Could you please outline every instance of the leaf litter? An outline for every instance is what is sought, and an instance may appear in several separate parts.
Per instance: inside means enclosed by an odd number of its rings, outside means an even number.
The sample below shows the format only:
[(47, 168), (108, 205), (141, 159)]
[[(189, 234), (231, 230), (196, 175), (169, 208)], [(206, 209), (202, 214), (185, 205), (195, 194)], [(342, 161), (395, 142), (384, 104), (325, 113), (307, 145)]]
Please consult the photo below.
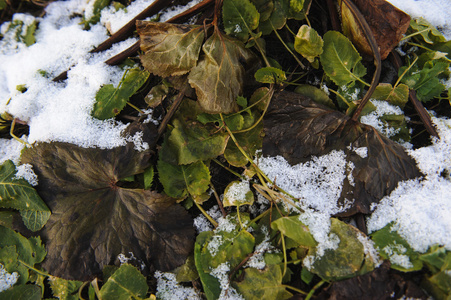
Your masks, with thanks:
[[(21, 138), (36, 145), (23, 151), (22, 161), (33, 166), (39, 180), (36, 188), (52, 211), (51, 219), (40, 233), (46, 240), (48, 255), (42, 265), (47, 272), (67, 278), (88, 278), (101, 273), (103, 266), (114, 263), (120, 253), (129, 253), (157, 269), (170, 270), (184, 262), (190, 248), (189, 242), (180, 247), (184, 254), (173, 263), (174, 255), (162, 259), (160, 251), (142, 243), (127, 240), (142, 240), (138, 231), (113, 242), (118, 231), (128, 228), (114, 217), (114, 212), (124, 212), (119, 219), (130, 216), (130, 224), (150, 224), (149, 237), (160, 231), (159, 223), (191, 232), (179, 234), (180, 239), (189, 240), (195, 234), (188, 217), (182, 225), (173, 221), (187, 213), (172, 199), (151, 189), (170, 191), (173, 169), (180, 173), (181, 186), (171, 193), (186, 207), (208, 205), (208, 197), (216, 193), (210, 173), (211, 164), (217, 164), (241, 177), (241, 190), (237, 192), (238, 183), (220, 184), (216, 206), (197, 218), (198, 233), (194, 253), (194, 273), (199, 273), (201, 286), (208, 299), (233, 297), (251, 299), (283, 299), (291, 296), (294, 270), (302, 266), (301, 279), (308, 285), (314, 277), (332, 283), (322, 291), (330, 295), (348, 295), (353, 286), (371, 285), (355, 293), (370, 293), (372, 283), (380, 282), (409, 294), (409, 287), (404, 286), (383, 266), (371, 271), (380, 264), (377, 254), (391, 261), (394, 269), (412, 269), (424, 264), (434, 275), (424, 277), (436, 295), (447, 294), (445, 278), (449, 270), (443, 254), (451, 249), (445, 233), (450, 231), (446, 218), (449, 213), (449, 165), (442, 157), (449, 149), (447, 120), (433, 117), (442, 139), (434, 139), (431, 146), (408, 150), (384, 136), (391, 130), (407, 130), (403, 119), (387, 118), (388, 109), (371, 123), (382, 121), (388, 131), (380, 133), (331, 108), (335, 106), (333, 98), (348, 115), (357, 107), (365, 85), (366, 64), (345, 36), (331, 31), (323, 35), (326, 47), (338, 49), (336, 42), (349, 48), (351, 67), (343, 52), (332, 59), (323, 53), (317, 34), (305, 35), (306, 42), (319, 47), (313, 54), (298, 47), (298, 53), (306, 57), (314, 68), (321, 66), (328, 76), (321, 85), (333, 92), (331, 80), (340, 85), (335, 92), (342, 97), (323, 99), (328, 108), (309, 101), (274, 108), (278, 98), (300, 98), (285, 92), (276, 93), (269, 108), (261, 101), (245, 100), (252, 94), (241, 84), (252, 76), (244, 75), (257, 60), (247, 55), (249, 47), (262, 50), (261, 33), (289, 31), (293, 21), (303, 21), (310, 6), (290, 1), (244, 1), (246, 15), (233, 7), (234, 0), (225, 0), (222, 18), (231, 22), (224, 27), (229, 34), (249, 43), (243, 44), (220, 31), (217, 20), (195, 33), (205, 34), (187, 66), (180, 72), (187, 73), (196, 92), (205, 123), (200, 121), (198, 111), (176, 116), (169, 124), (159, 154), (157, 178), (153, 176), (155, 138), (149, 140), (146, 133), (128, 129), (121, 112), (119, 118), (113, 118), (139, 89), (132, 90), (103, 122), (91, 117), (94, 100), (102, 88), (117, 87), (129, 67), (106, 67), (104, 60), (135, 42), (137, 38), (131, 38), (103, 53), (86, 56), (88, 49), (106, 38), (110, 21), (127, 22), (120, 16), (135, 14), (147, 6), (143, 1), (135, 0), (126, 10), (111, 6), (101, 11), (100, 23), (90, 25), (90, 30), (80, 30), (78, 16), (72, 17), (72, 11), (89, 17), (85, 6), (74, 0), (65, 4), (52, 3), (40, 21), (35, 43), (1, 55), (12, 59), (0, 67), (0, 77), (8, 78), (0, 86), (1, 108), (30, 127), (30, 134)], [(384, 107), (378, 100), (388, 100), (395, 108), (394, 112), (402, 118), (407, 89), (404, 83), (417, 90), (420, 100), (438, 97), (448, 74), (444, 68), (439, 70), (442, 81), (428, 79), (435, 66), (425, 65), (420, 58), (418, 63), (392, 86), (386, 98), (383, 90), (364, 113), (368, 116)], [(92, 280), (91, 287), (99, 297), (112, 292), (123, 297), (148, 297), (147, 285), (136, 267), (124, 264), (110, 273), (101, 288)], [(47, 51), (62, 62), (59, 66), (44, 58), (41, 63), (26, 61), (27, 55), (44, 55), (45, 29), (67, 43), (64, 47), (70, 55)], [(352, 224), (360, 213), (369, 214), (366, 226), (374, 234), (370, 237), (332, 216), (339, 215)], [(151, 215), (150, 208), (163, 209), (165, 217), (134, 222), (134, 207), (127, 204), (140, 202), (147, 201), (136, 215)], [(204, 97), (202, 84), (204, 67), (215, 69), (217, 87)], [(288, 84), (293, 76), (273, 60), (270, 65), (260, 50), (268, 66), (284, 76), (264, 82), (277, 85)], [(110, 240), (108, 251), (94, 237), (103, 235), (97, 226), (103, 222), (113, 225), (113, 230), (104, 231)], [(61, 279), (53, 296), (76, 292), (79, 286)], [(2, 161), (12, 158), (18, 166), (18, 149), (7, 139), (1, 144), (14, 151), (3, 150)], [(440, 43), (443, 52), (447, 46), (439, 31), (430, 34), (418, 33), (428, 43)], [(115, 208), (91, 210), (92, 217), (81, 218), (86, 209), (108, 200)], [(30, 281), (38, 286), (45, 276), (19, 263), (21, 272), (31, 270)], [(248, 163), (262, 144), (260, 120), (263, 113), (266, 135), (263, 141), (263, 155)], [(51, 78), (70, 67), (66, 83), (52, 83)], [(237, 69), (238, 84), (224, 84), (234, 79), (227, 66), (229, 59)], [(204, 140), (221, 135), (225, 138), (214, 150)], [(86, 44), (63, 39), (63, 33), (85, 38)], [(16, 285), (7, 292), (16, 295), (26, 291), (26, 285)], [(177, 74), (157, 72), (171, 68), (149, 67), (154, 74), (165, 76)], [(14, 71), (12, 60), (23, 62), (22, 73)], [(293, 235), (291, 228), (305, 228), (305, 235)], [(172, 288), (178, 288), (173, 276), (165, 275)], [(8, 245), (0, 250), (13, 256), (13, 245)], [(401, 244), (390, 244), (392, 233), (396, 233)], [(257, 211), (257, 221), (253, 221), (247, 211)], [(48, 102), (52, 95), (69, 100)], [(20, 169), (33, 178), (25, 163)], [(258, 182), (249, 178), (255, 175), (266, 177)], [(258, 263), (245, 264), (254, 257), (258, 257)], [(85, 264), (80, 266), (78, 257), (86, 258)], [(346, 64), (330, 68), (338, 60)], [(422, 74), (419, 82), (414, 73), (418, 70)], [(229, 114), (207, 116), (204, 112)], [(173, 87), (167, 84), (168, 100)], [(378, 241), (378, 233), (389, 245)], [(71, 121), (67, 127), (61, 126), (66, 119)], [(8, 272), (15, 272), (10, 265), (5, 265)], [(209, 128), (199, 136), (199, 128)], [(314, 101), (318, 93), (309, 92)], [(282, 119), (289, 117), (284, 129)], [(285, 157), (267, 157), (268, 153)], [(270, 236), (263, 228), (272, 228)], [(217, 56), (220, 49), (227, 56)], [(235, 167), (240, 167), (243, 174), (238, 174)], [(9, 213), (2, 211), (1, 220)], [(222, 99), (219, 94), (231, 95)], [(84, 203), (77, 208), (73, 203)]]

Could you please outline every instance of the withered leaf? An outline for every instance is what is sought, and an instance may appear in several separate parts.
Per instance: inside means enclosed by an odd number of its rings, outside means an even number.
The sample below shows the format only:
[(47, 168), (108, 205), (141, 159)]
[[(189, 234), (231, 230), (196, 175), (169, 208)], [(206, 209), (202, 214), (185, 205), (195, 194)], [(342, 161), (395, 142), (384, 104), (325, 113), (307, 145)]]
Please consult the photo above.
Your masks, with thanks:
[[(351, 120), (348, 116), (314, 102), (308, 98), (291, 92), (280, 92), (274, 96), (264, 120), (265, 136), (263, 142), (263, 154), (272, 156), (281, 155), (292, 165), (310, 160), (312, 156), (318, 156), (326, 154), (333, 150), (343, 150), (346, 155), (346, 160), (355, 164), (352, 173), (354, 183), (344, 180), (341, 196), (339, 200), (340, 204), (344, 204), (345, 199), (354, 200), (350, 208), (340, 215), (346, 216), (360, 212), (366, 214), (370, 212), (370, 205), (377, 202), (383, 197), (395, 189), (399, 181), (405, 180), (421, 176), (414, 160), (407, 154), (402, 146), (383, 136), (372, 127)], [(362, 147), (367, 147), (367, 154), (364, 158), (353, 150)]]
[(199, 103), (201, 107), (205, 112), (212, 113), (230, 113), (239, 109), (235, 99), (242, 93), (245, 75), (245, 66), (257, 58), (253, 54), (250, 50), (245, 48), (243, 43), (220, 33), (218, 29), (211, 36), (202, 47), (205, 57), (193, 68), (188, 76), (189, 83), (196, 91)]
[(37, 190), (53, 213), (49, 221), (42, 231), (48, 254), (43, 264), (44, 268), (53, 275), (67, 279), (86, 280), (100, 273), (105, 265), (115, 263), (119, 254), (132, 252), (134, 256), (148, 267), (154, 267), (160, 270), (170, 270), (182, 264), (193, 247), (193, 236), (192, 221), (185, 210), (176, 204), (174, 199), (149, 190), (123, 188), (118, 183), (120, 179), (142, 172), (149, 166), (150, 151), (138, 152), (132, 144), (112, 149), (88, 149), (65, 143), (43, 143), (23, 151), (22, 157), (23, 163), (30, 163), (39, 177), (39, 184)]
[(143, 21), (137, 21), (137, 30), (141, 40), (140, 47), (144, 54), (140, 56), (143, 66), (148, 70), (154, 74), (164, 77), (182, 75), (190, 71), (196, 64), (204, 38), (204, 29), (200, 26), (184, 25)]
[[(353, 0), (353, 1), (364, 17), (371, 29), (380, 50), (381, 59), (385, 59), (394, 47), (398, 45), (403, 35), (409, 27), (410, 21), (410, 17), (405, 13), (394, 6), (390, 3), (384, 0), (374, 0), (370, 1), (364, 0)], [(341, 14), (344, 34), (349, 37), (355, 46), (365, 55), (372, 57), (372, 51), (360, 26), (347, 6), (345, 2), (341, 1)]]

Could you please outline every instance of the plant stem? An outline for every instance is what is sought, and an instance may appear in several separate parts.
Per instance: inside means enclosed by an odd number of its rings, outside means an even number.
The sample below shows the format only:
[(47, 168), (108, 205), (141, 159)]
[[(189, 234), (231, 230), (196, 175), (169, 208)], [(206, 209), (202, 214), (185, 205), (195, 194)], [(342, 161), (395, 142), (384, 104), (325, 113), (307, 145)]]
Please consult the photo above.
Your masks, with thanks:
[(306, 292), (291, 286), (287, 285), (283, 285), (281, 286), (292, 290), (304, 295), (305, 295), (309, 294)]
[(327, 282), (323, 280), (318, 283), (310, 290), (308, 294), (304, 300), (308, 300), (311, 299), (311, 298), (317, 289), (323, 285), (323, 284)]
[(305, 69), (305, 67), (299, 59), (291, 50), (286, 44), (281, 37), (276, 29), (273, 26), (274, 32), (278, 38), (287, 50), (293, 57), (297, 62), (301, 68)]
[(207, 219), (212, 223), (215, 228), (218, 226), (218, 223), (209, 215), (208, 214), (203, 208), (201, 205), (199, 205), (195, 200), (194, 202), (198, 208)]
[(284, 277), (286, 273), (287, 269), (287, 259), (286, 248), (284, 235), (281, 231), (280, 233), (281, 234), (282, 248), (284, 261), (283, 262), (283, 270), (282, 277)]
[(42, 275), (47, 277), (51, 275), (47, 273), (39, 270), (35, 268), (32, 266), (31, 266), (19, 259), (18, 260), (19, 264), (20, 263), (29, 269), (32, 270), (38, 274)]
[(414, 60), (399, 77), (393, 87), (396, 87), (402, 79), (405, 74), (409, 71), (416, 62), (418, 60), (418, 56), (416, 56)]

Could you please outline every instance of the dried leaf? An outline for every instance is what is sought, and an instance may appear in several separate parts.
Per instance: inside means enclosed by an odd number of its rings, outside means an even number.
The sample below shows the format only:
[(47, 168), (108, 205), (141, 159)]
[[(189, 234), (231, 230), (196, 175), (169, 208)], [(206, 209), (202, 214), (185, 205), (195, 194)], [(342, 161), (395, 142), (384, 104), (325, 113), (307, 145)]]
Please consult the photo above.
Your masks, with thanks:
[(24, 179), (16, 178), (16, 169), (14, 163), (9, 160), (0, 166), (0, 207), (5, 208), (12, 208), (20, 211), (23, 220), (28, 229), (32, 231), (36, 231), (42, 228), (50, 217), (51, 212), (39, 196), (34, 188)]
[(245, 41), (248, 39), (250, 33), (258, 27), (260, 17), (259, 13), (253, 4), (248, 0), (226, 0), (223, 2), (222, 13), (223, 17), (224, 29), (226, 33), (239, 39)]
[(196, 91), (199, 103), (201, 107), (205, 112), (212, 113), (230, 113), (235, 111), (239, 108), (236, 102), (236, 97), (242, 94), (245, 76), (245, 66), (255, 60), (256, 58), (252, 52), (244, 47), (244, 45), (239, 41), (222, 34), (216, 29), (214, 33), (207, 40), (202, 47), (205, 57), (193, 68), (188, 76), (189, 83)]
[[(397, 46), (409, 27), (410, 19), (409, 15), (400, 10), (387, 1), (383, 0), (374, 0), (370, 1), (364, 0), (352, 0), (363, 15), (371, 30), (376, 40), (381, 56), (382, 60), (386, 58), (393, 48)], [(341, 11), (343, 31), (361, 53), (371, 57), (373, 56), (371, 48), (358, 22), (343, 0), (341, 3)]]
[(60, 143), (43, 143), (31, 148), (26, 149), (22, 155), (22, 160), (32, 164), (40, 179), (38, 192), (43, 198), (53, 213), (47, 225), (42, 232), (48, 254), (42, 266), (52, 274), (65, 279), (85, 280), (101, 273), (104, 266), (115, 262), (119, 254), (132, 252), (135, 257), (147, 265), (162, 270), (170, 270), (184, 263), (187, 255), (192, 249), (193, 232), (191, 219), (183, 208), (175, 204), (175, 200), (148, 190), (123, 188), (118, 185), (119, 179), (143, 172), (149, 166), (150, 152), (137, 152), (132, 144), (108, 150), (81, 148), (72, 144)]
[(350, 41), (345, 36), (338, 32), (334, 31), (327, 31), (323, 38), (324, 42), (323, 52), (320, 56), (321, 63), (326, 74), (339, 86), (353, 86), (356, 81), (361, 81), (361, 79), (366, 73), (366, 69), (361, 62), (361, 57)]
[(200, 26), (185, 25), (142, 21), (137, 21), (137, 30), (141, 40), (140, 48), (145, 53), (140, 56), (143, 66), (153, 74), (164, 77), (187, 74), (196, 64), (198, 60), (201, 47), (204, 40), (204, 29)]
[[(325, 107), (297, 94), (282, 91), (274, 96), (264, 121), (265, 135), (263, 142), (263, 154), (272, 156), (281, 155), (292, 165), (310, 160), (312, 155), (317, 156), (326, 154), (333, 150), (343, 150), (347, 156), (347, 160), (353, 163), (355, 167), (351, 173), (354, 180), (353, 186), (348, 179), (344, 179), (342, 193), (339, 201), (342, 206), (346, 198), (354, 201), (350, 208), (341, 215), (351, 215), (357, 212), (369, 213), (371, 203), (376, 203), (383, 197), (395, 189), (399, 181), (415, 178), (421, 175), (414, 160), (406, 153), (403, 147), (380, 134), (372, 127), (351, 121), (349, 117), (337, 111)], [(363, 147), (367, 147), (367, 157), (362, 157), (352, 150)]]

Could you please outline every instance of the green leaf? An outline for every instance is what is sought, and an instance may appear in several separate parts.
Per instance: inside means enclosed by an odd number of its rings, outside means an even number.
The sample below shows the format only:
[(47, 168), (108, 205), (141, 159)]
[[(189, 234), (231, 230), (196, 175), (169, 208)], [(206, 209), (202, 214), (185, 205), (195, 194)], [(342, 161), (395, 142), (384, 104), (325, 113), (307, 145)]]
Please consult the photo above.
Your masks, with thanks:
[(7, 5), (6, 0), (0, 0), (0, 10), (4, 10), (2, 9), (6, 8)]
[(409, 87), (404, 84), (400, 84), (394, 87), (388, 83), (379, 83), (372, 95), (372, 99), (383, 100), (387, 101), (391, 104), (404, 108), (404, 107), (408, 100), (409, 94)]
[(263, 22), (260, 22), (259, 28), (263, 35), (269, 35), (273, 30), (277, 30), (282, 28), (286, 24), (287, 16), (289, 12), (290, 7), (289, 0), (274, 0), (273, 10), (269, 18)]
[(320, 56), (321, 63), (326, 74), (339, 86), (352, 86), (357, 81), (362, 81), (362, 77), (366, 74), (366, 69), (361, 62), (361, 57), (350, 41), (341, 33), (334, 31), (327, 31), (323, 38), (324, 42), (323, 52)]
[(419, 259), (425, 263), (426, 263), (433, 273), (436, 273), (441, 270), (451, 269), (451, 252), (448, 252), (444, 247), (440, 247), (436, 245), (430, 248), (427, 253), (419, 255)]
[(132, 252), (136, 258), (149, 267), (165, 271), (170, 270), (184, 263), (186, 257), (192, 250), (192, 243), (194, 232), (191, 219), (184, 208), (176, 204), (175, 200), (153, 191), (122, 187), (118, 182), (122, 178), (141, 173), (150, 166), (151, 151), (137, 151), (132, 143), (112, 149), (84, 148), (75, 145), (63, 143), (41, 143), (35, 147), (25, 149), (22, 154), (22, 160), (32, 164), (40, 179), (38, 191), (53, 212), (47, 225), (42, 231), (41, 236), (45, 239), (48, 255), (42, 266), (52, 275), (66, 279), (77, 280), (85, 280), (101, 272), (104, 266), (116, 262), (119, 254)]
[(143, 174), (144, 180), (144, 189), (149, 190), (150, 190), (153, 182), (154, 174), (154, 168), (155, 167), (151, 166), (145, 170)]
[(299, 245), (310, 247), (316, 247), (317, 243), (313, 236), (310, 232), (309, 228), (305, 225), (299, 220), (299, 216), (292, 216), (288, 217), (282, 217), (271, 223), (271, 227), (273, 230), (277, 230), (281, 232), (284, 236), (288, 237), (294, 241)]
[(14, 300), (21, 299), (34, 300), (38, 300), (42, 299), (41, 292), (41, 288), (38, 286), (30, 284), (26, 284), (28, 285), (16, 285), (11, 288), (4, 291), (0, 294), (2, 300)]
[(198, 60), (202, 44), (204, 41), (204, 28), (200, 26), (160, 23), (144, 21), (137, 21), (137, 30), (141, 40), (140, 48), (145, 53), (140, 56), (143, 66), (152, 73), (159, 76), (165, 77), (181, 75), (188, 73), (196, 64)]
[(0, 262), (1, 266), (0, 267), (5, 269), (8, 273), (13, 274), (14, 272), (18, 274), (18, 278), (15, 284), (17, 285), (21, 284), (25, 284), (28, 280), (29, 276), (28, 268), (23, 265), (24, 264), (19, 263), (18, 256), (15, 245), (10, 246), (6, 246), (0, 249)]
[(176, 118), (173, 122), (174, 127), (169, 136), (166, 143), (163, 147), (163, 149), (170, 149), (176, 157), (176, 161), (171, 161), (172, 163), (181, 164), (188, 164), (202, 160), (212, 159), (220, 155), (224, 152), (229, 136), (222, 131), (218, 131), (215, 127), (203, 125), (197, 122), (186, 122)]
[(410, 246), (395, 230), (391, 222), (381, 229), (371, 234), (371, 237), (381, 257), (385, 259), (390, 259), (391, 263), (391, 268), (405, 272), (415, 271), (420, 270), (423, 266), (423, 264), (419, 257), (419, 254), (413, 250)]
[(261, 270), (253, 268), (246, 268), (244, 271), (244, 279), (241, 281), (234, 284), (239, 292), (245, 299), (252, 300), (262, 300), (285, 299), (291, 298), (293, 295), (287, 291), (285, 287), (282, 283), (282, 273), (281, 266), (277, 265), (268, 265), (265, 269)]
[(311, 27), (307, 25), (302, 25), (299, 29), (295, 37), (294, 45), (294, 49), (311, 63), (313, 63), (317, 57), (323, 53), (323, 47), (324, 43), (322, 39), (318, 33)]
[(277, 68), (271, 67), (265, 67), (258, 70), (257, 71), (254, 76), (257, 81), (263, 83), (280, 83), (286, 80), (286, 75), (284, 71)]
[(91, 24), (92, 25), (97, 24), (100, 20), (101, 15), (101, 11), (110, 4), (111, 0), (90, 0), (88, 6), (92, 6), (92, 10), (90, 10), (88, 14), (85, 12), (83, 16), (83, 21), (81, 22), (85, 25), (85, 29), (89, 29)]
[(322, 250), (324, 255), (319, 254), (317, 249), (311, 249), (314, 251), (309, 251), (309, 255), (304, 260), (304, 264), (308, 261), (310, 265), (308, 267), (309, 271), (316, 274), (326, 281), (343, 279), (359, 275), (363, 272), (371, 271), (371, 262), (365, 262), (364, 248), (357, 236), (364, 235), (354, 227), (343, 222), (335, 218), (331, 218), (331, 224), (329, 237), (335, 239), (339, 242), (338, 248)]
[(224, 192), (224, 196), (223, 203), (224, 207), (233, 206), (252, 205), (254, 201), (254, 197), (253, 193), (250, 189), (248, 181), (231, 181), (227, 186)]
[(252, 0), (250, 1), (254, 4), (260, 15), (260, 22), (265, 21), (270, 17), (273, 11), (274, 7), (274, 1), (272, 0)]
[(324, 91), (318, 88), (311, 85), (305, 84), (303, 84), (297, 87), (296, 86), (295, 92), (311, 99), (316, 102), (326, 106), (330, 108), (335, 109), (335, 105), (331, 99), (329, 97)]
[(32, 231), (36, 231), (40, 229), (45, 225), (51, 214), (49, 209), (37, 193), (35, 189), (25, 180), (16, 178), (16, 169), (14, 163), (9, 160), (0, 166), (0, 207), (5, 208), (12, 208), (20, 211), (23, 220), (28, 229)]
[(221, 287), (218, 279), (209, 274), (209, 270), (204, 270), (204, 265), (202, 249), (206, 239), (211, 237), (214, 233), (210, 231), (204, 231), (197, 236), (194, 250), (195, 264), (202, 284), (203, 290), (208, 300), (215, 300), (219, 298), (221, 291)]
[(429, 44), (433, 44), (441, 42), (446, 42), (446, 39), (440, 31), (439, 31), (427, 21), (425, 19), (421, 18), (415, 18), (417, 19), (412, 19), (410, 22), (410, 27), (408, 33), (410, 34), (414, 34), (416, 33), (420, 35), (424, 41), (425, 42)]
[(226, 33), (237, 38), (241, 40), (246, 41), (253, 30), (254, 30), (258, 27), (260, 15), (255, 6), (248, 0), (224, 0), (222, 10), (224, 29)]
[(146, 279), (134, 266), (127, 264), (123, 264), (113, 275), (109, 277), (107, 282), (101, 288), (99, 296), (103, 299), (120, 300), (136, 299), (143, 298), (146, 296), (148, 289)]
[(245, 67), (250, 64), (256, 59), (255, 55), (240, 42), (220, 33), (218, 29), (212, 34), (202, 46), (204, 58), (193, 68), (188, 76), (189, 83), (196, 91), (199, 103), (203, 111), (210, 113), (230, 113), (237, 110), (236, 97), (242, 94), (245, 78)]
[(65, 280), (61, 278), (50, 276), (49, 279), (50, 288), (52, 289), (53, 296), (56, 297), (61, 300), (77, 300), (79, 299), (78, 294), (79, 288), (82, 286), (83, 282), (79, 281), (75, 281)]
[(168, 163), (161, 159), (158, 162), (158, 168), (159, 178), (164, 188), (165, 193), (172, 197), (179, 198), (185, 197), (189, 194), (193, 196), (199, 196), (206, 192), (209, 187), (211, 176), (208, 168), (201, 160), (187, 165), (175, 165)]
[(93, 108), (92, 116), (98, 119), (103, 120), (111, 118), (119, 114), (128, 102), (130, 97), (137, 92), (149, 77), (149, 72), (140, 70), (138, 67), (133, 69), (127, 69), (124, 74), (120, 82), (116, 88), (111, 84), (105, 85), (96, 93), (96, 101)]

